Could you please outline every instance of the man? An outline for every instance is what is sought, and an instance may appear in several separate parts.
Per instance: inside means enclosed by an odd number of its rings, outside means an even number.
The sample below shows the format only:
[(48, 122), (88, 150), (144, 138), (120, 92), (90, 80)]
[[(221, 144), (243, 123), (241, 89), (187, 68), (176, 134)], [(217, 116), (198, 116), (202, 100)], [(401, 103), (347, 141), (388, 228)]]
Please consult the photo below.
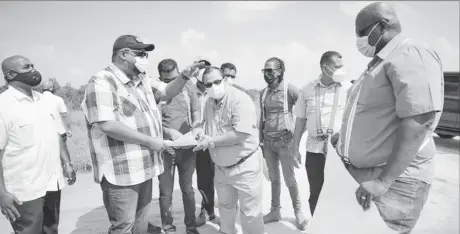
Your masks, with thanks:
[(294, 158), (298, 154), (294, 154), (293, 135), (294, 127), (292, 123), (292, 109), (299, 96), (299, 91), (295, 86), (285, 83), (284, 78), (285, 67), (283, 61), (278, 58), (274, 57), (267, 60), (263, 69), (264, 79), (269, 86), (262, 90), (260, 95), (261, 115), (259, 127), (259, 132), (263, 146), (263, 154), (267, 164), (272, 193), (271, 208), (270, 212), (264, 216), (264, 223), (277, 222), (281, 220), (281, 215), (280, 211), (281, 207), (280, 200), (281, 187), (279, 165), (281, 164), (285, 183), (288, 188), (291, 198), (297, 223), (296, 224), (297, 228), (301, 230), (305, 230), (307, 223), (302, 210), (298, 188), (295, 177), (294, 168), (299, 159)]
[[(179, 182), (182, 193), (187, 234), (196, 234), (200, 233), (196, 230), (195, 215), (195, 197), (192, 180), (195, 169), (196, 157), (196, 153), (192, 151), (193, 148), (177, 149), (164, 152), (164, 172), (158, 177), (159, 181), (160, 199), (160, 209), (163, 228), (166, 234), (174, 234), (177, 228), (173, 225), (172, 208), (172, 197), (174, 181), (175, 167), (177, 166), (179, 177)], [(191, 85), (185, 86), (181, 93), (173, 98), (165, 101), (161, 108), (163, 124), (163, 131), (164, 139), (173, 141), (192, 130), (192, 128), (200, 123), (200, 104), (196, 93), (192, 89), (191, 83), (186, 83)], [(160, 75), (160, 80), (168, 84), (179, 76), (179, 72), (177, 64), (173, 59), (164, 59), (158, 65), (158, 71)]]
[(351, 84), (348, 82), (344, 81), (344, 76), (342, 56), (338, 52), (332, 51), (327, 51), (321, 56), (320, 63), (320, 67), (322, 72), (319, 78), (304, 86), (301, 90), (300, 95), (295, 106), (294, 114), (296, 115), (296, 120), (294, 136), (294, 144), (299, 157), (300, 157), (299, 148), (300, 141), (306, 128), (308, 132), (306, 147), (306, 153), (305, 166), (310, 187), (310, 191), (309, 204), (312, 217), (324, 182), (324, 170), (326, 158), (327, 142), (329, 136), (339, 131), (344, 107), (346, 100), (346, 90)]
[(59, 133), (64, 139), (66, 142), (67, 138), (72, 136), (70, 128), (70, 124), (67, 118), (67, 108), (65, 104), (63, 99), (59, 96), (55, 95), (56, 85), (53, 80), (49, 79), (42, 84), (44, 101), (46, 102), (48, 107), (49, 107)]
[(111, 225), (108, 232), (112, 234), (125, 233), (147, 234), (149, 208), (152, 195), (152, 178), (164, 172), (162, 157), (158, 153), (168, 147), (162, 138), (162, 132), (161, 118), (152, 88), (161, 91), (162, 95), (167, 98), (172, 98), (180, 92), (185, 84), (201, 65), (195, 64), (188, 67), (178, 77), (167, 85), (158, 80), (149, 78), (145, 73), (148, 62), (148, 53), (155, 48), (153, 44), (145, 44), (133, 35), (123, 35), (116, 40), (113, 46), (112, 63), (106, 68), (99, 72), (90, 79), (86, 88), (84, 99), (81, 106), (86, 117), (90, 143), (90, 149), (95, 182), (100, 184), (103, 194), (103, 200)]
[(36, 70), (30, 60), (22, 56), (16, 55), (5, 59), (2, 63), (2, 70), (8, 86), (7, 90), (0, 95), (0, 205), (2, 213), (9, 219), (15, 233), (22, 234), (42, 233), (49, 234), (58, 233), (61, 193), (60, 189), (64, 186), (63, 172), (68, 179), (67, 183), (71, 185), (75, 182), (76, 176), (64, 141), (58, 134), (44, 98), (42, 94), (31, 89), (41, 83), (41, 74)]
[[(201, 210), (199, 214), (196, 219), (196, 224), (198, 228), (203, 225), (208, 221), (214, 221), (218, 222), (214, 210), (214, 199), (215, 195), (214, 182), (215, 166), (212, 160), (208, 149), (202, 150), (197, 151), (196, 160), (197, 184), (198, 189), (202, 197)], [(196, 77), (197, 81), (195, 87), (195, 91), (199, 100), (200, 104), (200, 123), (202, 123), (204, 118), (203, 117), (205, 103), (208, 98), (208, 94), (205, 85), (203, 81), (203, 74), (206, 68), (202, 68), (199, 72)], [(206, 59), (201, 57), (196, 60), (196, 62), (202, 62), (206, 66), (211, 66), (211, 63)]]
[(230, 63), (223, 63), (220, 68), (222, 71), (224, 75), (224, 79), (227, 83), (232, 85), (235, 83), (237, 70), (234, 64)]
[(217, 67), (207, 67), (203, 74), (203, 79), (209, 96), (204, 109), (204, 134), (196, 132), (199, 142), (194, 151), (209, 149), (212, 159), (215, 164), (215, 176), (214, 181), (219, 199), (220, 233), (231, 234), (236, 234), (235, 222), (238, 200), (240, 204), (242, 230), (244, 234), (264, 234), (262, 210), (262, 157), (257, 133), (255, 108), (250, 97), (244, 93), (223, 81), (222, 71)]
[(376, 205), (383, 219), (389, 227), (401, 233), (410, 233), (419, 218), (429, 193), (434, 171), (434, 158), (436, 150), (432, 134), (438, 123), (443, 107), (443, 74), (441, 61), (434, 50), (405, 37), (401, 30), (401, 25), (395, 11), (385, 3), (376, 2), (367, 6), (358, 13), (356, 20), (357, 48), (362, 54), (372, 59), (362, 76), (355, 81), (349, 92), (337, 148), (338, 153), (342, 158), (347, 169), (360, 185), (356, 192), (356, 199), (365, 210), (369, 208), (371, 200)]

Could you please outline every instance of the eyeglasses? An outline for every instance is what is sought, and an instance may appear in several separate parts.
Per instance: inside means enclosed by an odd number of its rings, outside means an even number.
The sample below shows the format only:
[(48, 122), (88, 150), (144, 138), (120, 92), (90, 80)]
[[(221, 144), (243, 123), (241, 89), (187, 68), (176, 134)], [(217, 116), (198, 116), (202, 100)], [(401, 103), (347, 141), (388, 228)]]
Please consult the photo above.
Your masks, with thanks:
[(229, 78), (235, 79), (237, 77), (234, 75), (224, 75), (224, 78), (230, 77)]
[(127, 51), (132, 53), (134, 56), (139, 57), (144, 57), (148, 58), (148, 53), (144, 51), (136, 50), (127, 50)]
[(210, 88), (214, 85), (220, 85), (222, 83), (222, 79), (218, 80), (216, 80), (210, 83), (205, 83), (205, 87), (208, 88)]
[(262, 71), (261, 69), (262, 73), (275, 73), (273, 72), (277, 71), (281, 69), (262, 69)]

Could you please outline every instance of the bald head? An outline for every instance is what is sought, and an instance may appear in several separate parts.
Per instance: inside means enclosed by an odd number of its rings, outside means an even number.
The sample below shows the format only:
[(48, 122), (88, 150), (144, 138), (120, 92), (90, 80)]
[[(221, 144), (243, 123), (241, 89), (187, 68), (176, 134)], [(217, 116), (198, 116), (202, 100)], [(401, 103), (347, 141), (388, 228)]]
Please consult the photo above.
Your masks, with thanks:
[(2, 71), (5, 76), (7, 76), (9, 72), (14, 71), (12, 72), (20, 73), (29, 71), (33, 69), (33, 65), (28, 58), (25, 57), (20, 55), (14, 55), (3, 60), (1, 67), (2, 67)]
[(386, 25), (388, 31), (394, 31), (398, 33), (401, 32), (401, 27), (400, 22), (394, 9), (389, 5), (385, 3), (381, 2), (375, 2), (368, 5), (359, 12), (356, 18), (355, 24), (356, 28), (356, 33), (360, 36), (366, 36), (364, 31), (370, 31), (370, 28), (379, 22), (384, 21)]

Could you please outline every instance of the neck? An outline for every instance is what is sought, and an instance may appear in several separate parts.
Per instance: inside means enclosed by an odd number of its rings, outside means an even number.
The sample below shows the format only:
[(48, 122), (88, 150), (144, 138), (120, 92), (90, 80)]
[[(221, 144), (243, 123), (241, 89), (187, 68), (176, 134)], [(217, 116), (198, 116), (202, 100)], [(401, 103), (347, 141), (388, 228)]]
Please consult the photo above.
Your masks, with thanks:
[(203, 94), (206, 90), (206, 88), (205, 87), (200, 85), (197, 83), (196, 82), (196, 86)]
[(328, 87), (335, 83), (335, 81), (331, 78), (328, 76), (324, 74), (322, 74), (321, 77), (320, 81), (324, 86)]
[(278, 88), (280, 84), (282, 81), (279, 79), (276, 80), (270, 84), (268, 84), (268, 86), (270, 89), (274, 89)]
[(7, 85), (11, 86), (15, 88), (22, 93), (32, 98), (33, 97), (32, 92), (32, 87), (21, 83), (19, 82), (12, 81)]
[(136, 73), (126, 67), (125, 63), (119, 62), (114, 62), (114, 65), (124, 73), (128, 78), (132, 79), (132, 77), (134, 77), (138, 75), (139, 74), (134, 74)]

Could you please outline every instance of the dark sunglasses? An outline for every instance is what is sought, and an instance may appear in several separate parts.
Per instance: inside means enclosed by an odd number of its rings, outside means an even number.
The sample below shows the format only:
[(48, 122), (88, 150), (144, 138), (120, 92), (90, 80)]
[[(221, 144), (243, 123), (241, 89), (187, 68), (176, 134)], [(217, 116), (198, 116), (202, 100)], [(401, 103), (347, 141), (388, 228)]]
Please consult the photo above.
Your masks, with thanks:
[(216, 80), (211, 83), (205, 83), (205, 87), (208, 88), (210, 88), (214, 85), (212, 84), (216, 85), (220, 85), (222, 82), (221, 78), (220, 80)]
[(262, 73), (275, 73), (273, 72), (277, 71), (281, 69), (262, 69), (262, 71), (261, 69)]
[(127, 51), (132, 53), (134, 56), (139, 57), (144, 57), (148, 58), (148, 53), (144, 51), (134, 50), (127, 50)]
[(236, 76), (234, 75), (225, 75), (224, 78), (231, 77), (229, 78), (235, 79)]

